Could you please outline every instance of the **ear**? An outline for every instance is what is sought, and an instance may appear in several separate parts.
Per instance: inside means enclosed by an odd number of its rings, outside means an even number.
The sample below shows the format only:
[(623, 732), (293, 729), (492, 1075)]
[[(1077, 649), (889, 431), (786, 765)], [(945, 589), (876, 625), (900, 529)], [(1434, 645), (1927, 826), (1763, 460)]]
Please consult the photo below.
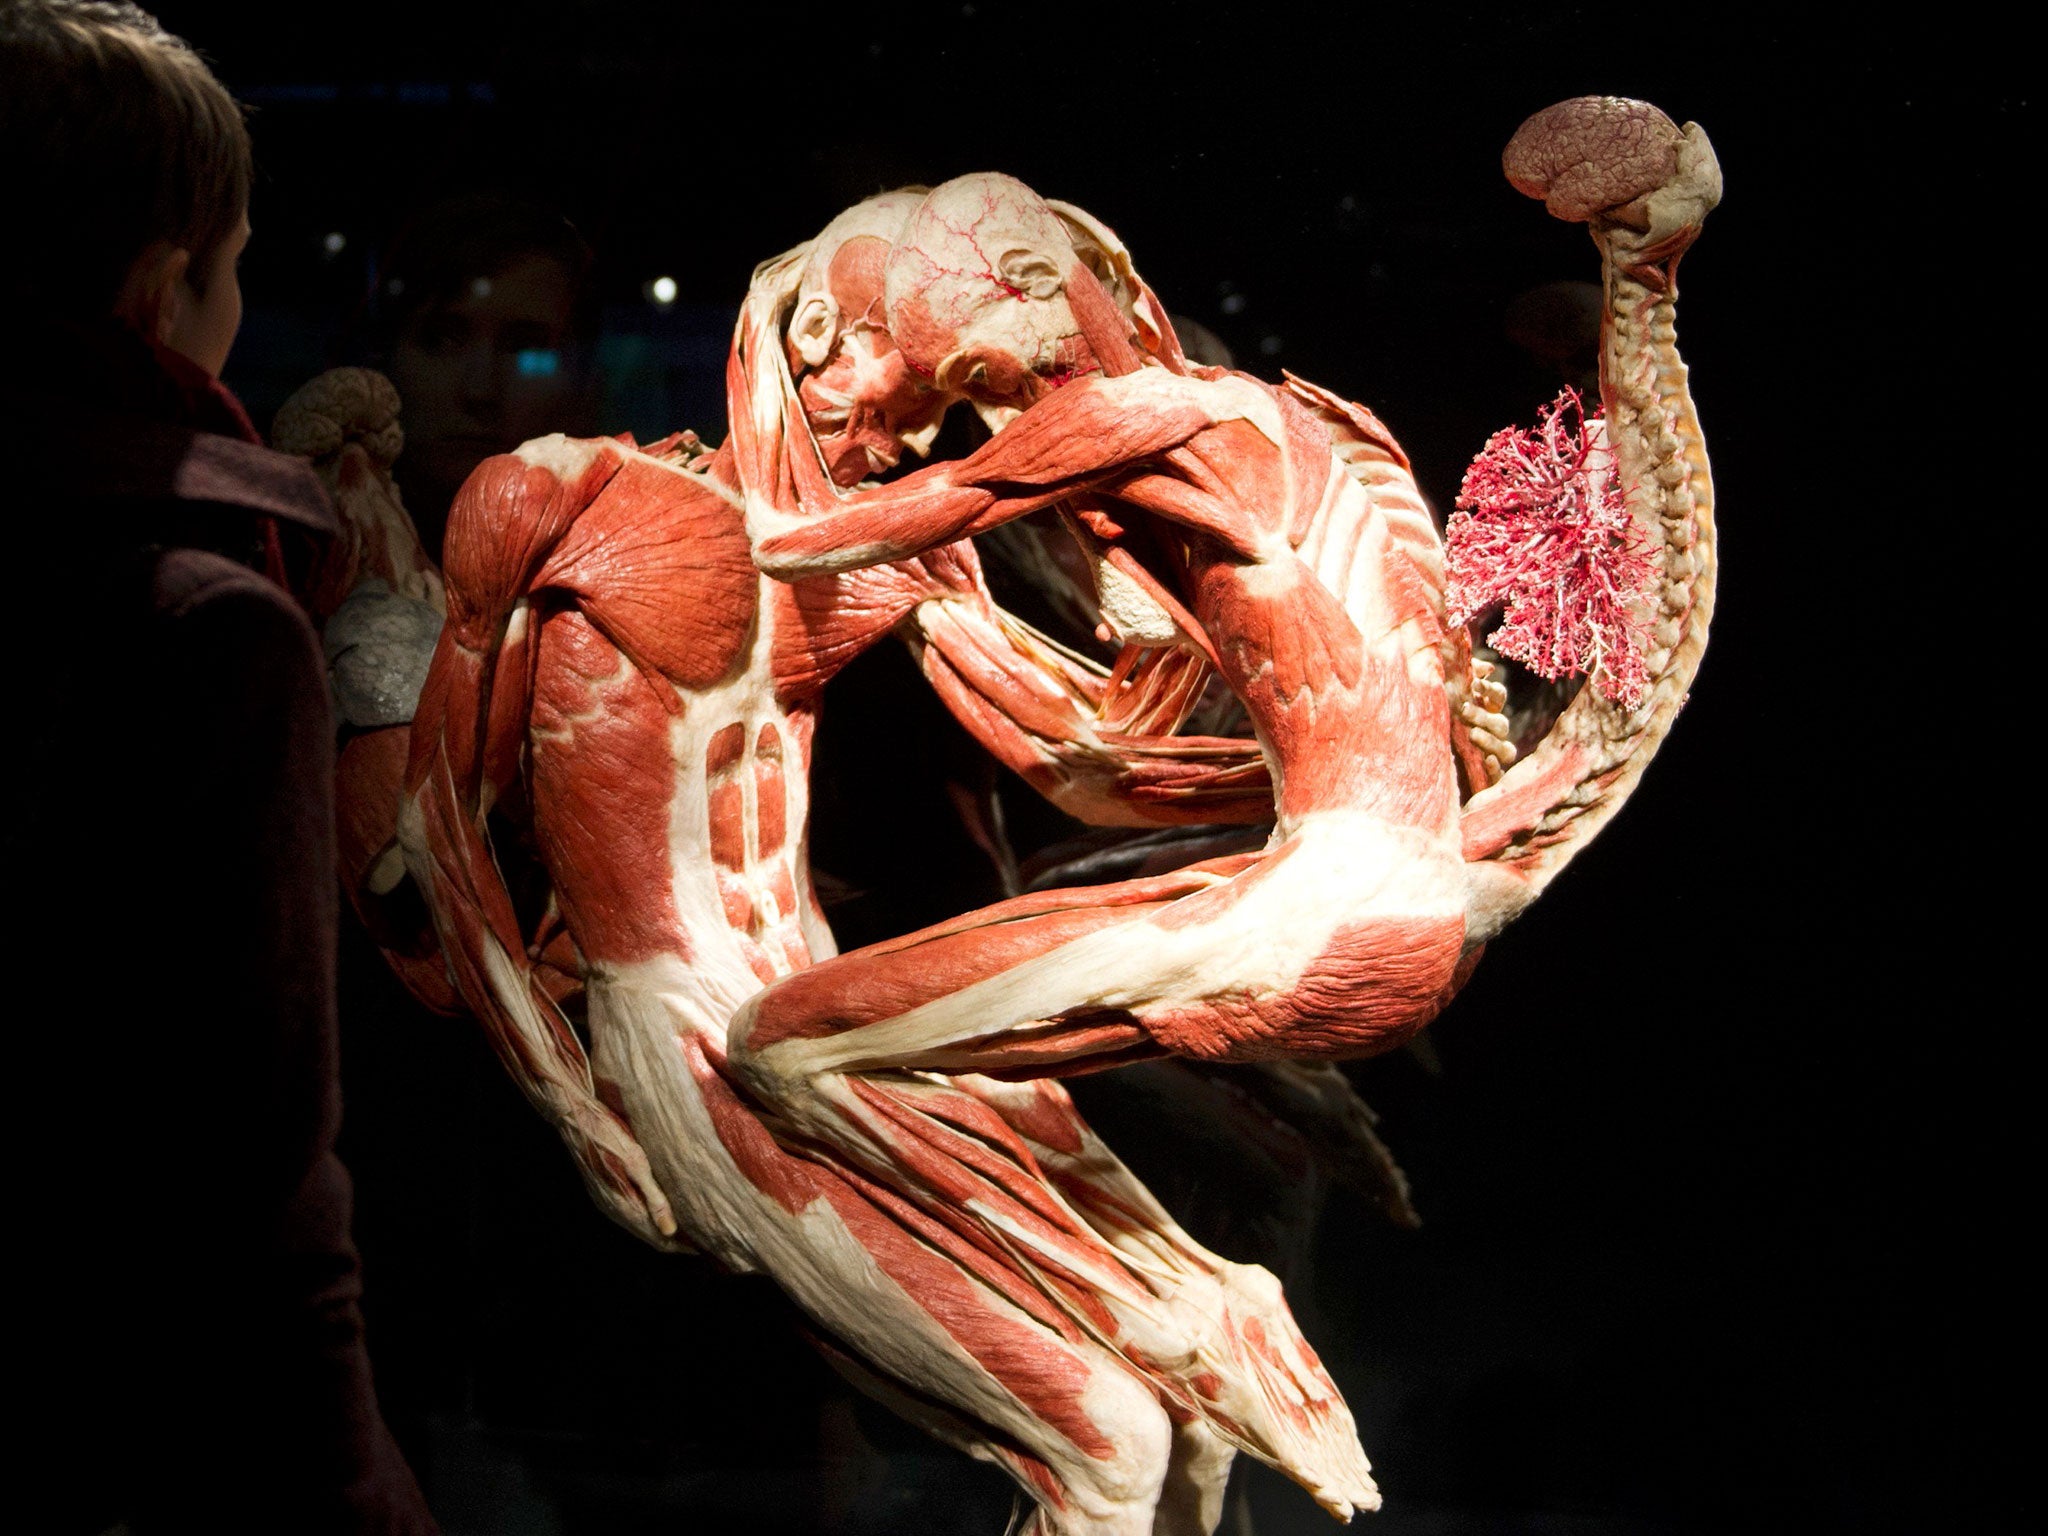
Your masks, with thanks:
[(1060, 267), (1050, 254), (1036, 249), (1020, 248), (1005, 253), (998, 262), (999, 275), (1005, 284), (1035, 299), (1050, 299), (1062, 291), (1063, 279)]
[(143, 335), (161, 344), (168, 340), (182, 311), (191, 256), (190, 251), (161, 239), (154, 242), (138, 256), (128, 272), (117, 299), (114, 312)]
[(789, 342), (808, 366), (815, 368), (823, 364), (838, 336), (839, 312), (837, 303), (829, 294), (815, 293), (802, 301), (791, 320), (787, 332)]

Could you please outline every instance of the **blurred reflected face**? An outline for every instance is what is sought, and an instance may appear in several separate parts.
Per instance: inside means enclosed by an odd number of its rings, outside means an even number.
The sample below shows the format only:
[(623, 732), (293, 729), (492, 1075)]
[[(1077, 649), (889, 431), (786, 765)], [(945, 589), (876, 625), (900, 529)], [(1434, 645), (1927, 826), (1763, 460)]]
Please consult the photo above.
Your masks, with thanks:
[(568, 355), (576, 296), (571, 272), (552, 257), (536, 255), (519, 259), (496, 275), (470, 280), (447, 301), (422, 308), (409, 319), (394, 348), (389, 372), (401, 398), (406, 444), (397, 468), (416, 518), (434, 526), (430, 541), (438, 544), (438, 526), (455, 491), (482, 460), (549, 432), (577, 430), (578, 373)]
[(237, 265), (252, 233), (246, 214), (205, 259), (205, 270), (196, 274), (189, 268), (177, 281), (177, 304), (162, 342), (217, 378), (223, 369), (240, 326), (243, 308)]

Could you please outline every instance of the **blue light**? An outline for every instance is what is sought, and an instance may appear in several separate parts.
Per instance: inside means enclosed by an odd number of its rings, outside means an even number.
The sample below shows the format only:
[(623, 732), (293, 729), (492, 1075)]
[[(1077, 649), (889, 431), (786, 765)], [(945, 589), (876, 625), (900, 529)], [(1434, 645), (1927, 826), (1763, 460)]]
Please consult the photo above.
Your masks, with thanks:
[(518, 375), (524, 378), (553, 378), (560, 372), (560, 353), (552, 349), (526, 349), (516, 353), (516, 368)]

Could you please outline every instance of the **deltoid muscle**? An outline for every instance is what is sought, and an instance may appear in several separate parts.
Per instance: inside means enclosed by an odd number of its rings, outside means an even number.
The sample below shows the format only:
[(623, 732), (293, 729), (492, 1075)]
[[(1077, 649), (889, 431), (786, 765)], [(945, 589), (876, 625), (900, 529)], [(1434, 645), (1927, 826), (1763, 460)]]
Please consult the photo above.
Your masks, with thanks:
[[(1497, 682), (1446, 609), (1446, 553), (1397, 444), (1372, 413), (1294, 378), (1277, 385), (1186, 363), (1162, 308), (1108, 228), (998, 175), (870, 199), (755, 275), (729, 365), (730, 441), (543, 438), (479, 468), (450, 512), (444, 626), (409, 729), (369, 702), (359, 725), (409, 742), (397, 841), (433, 916), (449, 982), (571, 1151), (601, 1207), (648, 1242), (771, 1275), (807, 1313), (848, 1375), (944, 1439), (1006, 1468), (1034, 1502), (1031, 1531), (1079, 1535), (1213, 1530), (1230, 1457), (1241, 1449), (1291, 1475), (1340, 1518), (1379, 1502), (1350, 1414), (1267, 1273), (1197, 1246), (1081, 1120), (1055, 1076), (1164, 1055), (1260, 1063), (1375, 1053), (1407, 1039), (1445, 1005), (1494, 934), (1621, 802), (1675, 713), (1704, 641), (1712, 556), (1705, 463), (1671, 338), (1672, 271), (1718, 191), (1705, 138), (1638, 103), (1585, 99), (1531, 119), (1508, 154), (1515, 183), (1591, 227), (1607, 273), (1606, 429), (1632, 525), (1657, 541), (1656, 612), (1625, 614), (1642, 667), (1638, 702), (1617, 705), (1589, 687), (1516, 764)], [(838, 957), (804, 863), (810, 746), (824, 683), (867, 645), (903, 639), (950, 710), (990, 750), (1074, 814), (1118, 826), (1274, 822), (1264, 847), (1112, 884), (1034, 893)], [(1097, 666), (994, 606), (971, 536), (1051, 507), (1081, 548), (1116, 664)], [(882, 481), (962, 401), (997, 430), (975, 453)], [(531, 842), (551, 891), (541, 912), (516, 907), (492, 840), (509, 827)], [(1242, 701), (1252, 738), (1182, 734), (1214, 676)], [(439, 596), (385, 558), (384, 593), (432, 608)], [(1521, 578), (1453, 557), (1465, 586)], [(406, 622), (389, 612), (353, 632), (389, 640)], [(389, 807), (388, 785), (366, 772), (358, 793)]]

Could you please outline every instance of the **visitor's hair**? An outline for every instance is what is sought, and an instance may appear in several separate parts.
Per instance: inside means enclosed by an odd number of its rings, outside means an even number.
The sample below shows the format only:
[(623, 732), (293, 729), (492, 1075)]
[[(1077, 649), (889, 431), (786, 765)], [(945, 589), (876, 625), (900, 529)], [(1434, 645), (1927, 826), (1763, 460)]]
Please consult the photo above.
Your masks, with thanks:
[(135, 260), (160, 239), (192, 253), (187, 279), (202, 295), (218, 245), (236, 229), (247, 207), (252, 179), (251, 147), (241, 109), (195, 51), (134, 4), (92, 0), (0, 0), (0, 182), (15, 220), (0, 248), (0, 301), (81, 322), (111, 314)]

